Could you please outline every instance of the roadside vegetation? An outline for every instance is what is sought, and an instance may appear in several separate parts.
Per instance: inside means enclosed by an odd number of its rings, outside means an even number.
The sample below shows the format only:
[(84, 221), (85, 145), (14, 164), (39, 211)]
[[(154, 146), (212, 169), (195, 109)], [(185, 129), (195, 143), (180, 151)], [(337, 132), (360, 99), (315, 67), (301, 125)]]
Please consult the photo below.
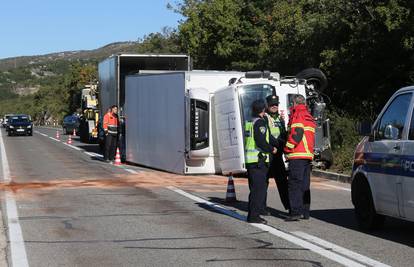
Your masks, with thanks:
[[(294, 75), (305, 68), (314, 67), (322, 69), (327, 75), (330, 85), (324, 93), (329, 101), (329, 112), (332, 123), (332, 141), (335, 157), (334, 170), (346, 173), (350, 171), (353, 150), (359, 139), (355, 130), (355, 123), (363, 119), (374, 119), (386, 101), (399, 87), (414, 84), (414, 2), (407, 0), (363, 0), (359, 1), (343, 0), (301, 0), (297, 1), (283, 0), (278, 1), (266, 0), (257, 1), (239, 0), (184, 0), (168, 7), (184, 16), (177, 29), (164, 28), (161, 32), (149, 34), (131, 46), (119, 45), (119, 50), (140, 53), (186, 53), (192, 55), (195, 69), (233, 70), (268, 70), (277, 71), (283, 75)], [(39, 63), (9, 68), (0, 72), (0, 114), (11, 112), (22, 112), (31, 114), (39, 124), (52, 119), (61, 120), (64, 115), (77, 111), (79, 103), (79, 89), (86, 83), (97, 80), (96, 66), (98, 61), (114, 52), (116, 45), (112, 45), (110, 54), (102, 52), (99, 56), (91, 58), (56, 59)], [(28, 95), (19, 91), (21, 87), (30, 89)]]

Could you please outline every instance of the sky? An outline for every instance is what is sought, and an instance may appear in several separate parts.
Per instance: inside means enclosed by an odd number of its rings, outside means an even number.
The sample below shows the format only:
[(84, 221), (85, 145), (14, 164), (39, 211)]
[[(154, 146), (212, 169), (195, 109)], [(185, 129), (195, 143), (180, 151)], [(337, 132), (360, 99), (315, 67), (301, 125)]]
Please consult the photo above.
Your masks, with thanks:
[(1, 0), (0, 5), (0, 58), (30, 55), (38, 55), (56, 52), (76, 50), (88, 50), (98, 48), (113, 42), (124, 41), (134, 41), (152, 32), (160, 32), (164, 26), (176, 28), (182, 17), (166, 7), (168, 3), (175, 4), (178, 0), (70, 0)]

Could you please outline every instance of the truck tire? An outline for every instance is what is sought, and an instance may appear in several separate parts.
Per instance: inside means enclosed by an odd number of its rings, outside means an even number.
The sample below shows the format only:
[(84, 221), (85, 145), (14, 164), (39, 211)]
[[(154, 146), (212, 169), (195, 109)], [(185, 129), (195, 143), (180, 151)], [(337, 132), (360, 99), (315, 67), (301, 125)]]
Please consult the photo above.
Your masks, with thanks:
[(356, 177), (352, 183), (351, 190), (352, 202), (355, 208), (355, 213), (356, 219), (361, 230), (366, 231), (370, 231), (380, 229), (383, 225), (385, 220), (385, 216), (376, 213), (371, 190), (368, 182), (365, 177)]
[(313, 85), (315, 90), (321, 92), (326, 89), (327, 85), (328, 85), (328, 81), (325, 75), (320, 69), (314, 68), (308, 68), (304, 70), (303, 70), (297, 74), (296, 73), (296, 78), (301, 79), (306, 79), (308, 84), (312, 84)]

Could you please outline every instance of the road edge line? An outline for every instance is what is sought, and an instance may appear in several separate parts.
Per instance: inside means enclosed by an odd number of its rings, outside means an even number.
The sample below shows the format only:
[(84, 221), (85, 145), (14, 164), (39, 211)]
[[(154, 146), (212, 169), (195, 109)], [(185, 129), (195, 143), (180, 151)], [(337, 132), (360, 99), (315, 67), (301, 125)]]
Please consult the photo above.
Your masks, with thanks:
[(373, 259), (345, 248), (340, 246), (312, 235), (306, 233), (301, 231), (297, 231), (293, 232), (290, 232), (295, 235), (297, 235), (296, 236), (321, 246), (332, 251), (353, 259), (358, 260), (356, 261), (369, 265), (367, 266), (386, 267), (391, 267), (391, 266), (375, 260)]
[[(19, 221), (18, 212), (15, 200), (12, 193), (6, 190), (5, 193), (6, 197), (5, 198), (6, 205), (7, 223), (8, 233), (10, 245), (11, 263), (12, 266), (20, 266), (24, 267), (29, 266), (23, 236), (22, 230)], [(11, 182), (10, 170), (7, 156), (3, 140), (2, 131), (0, 131), (0, 140), (2, 163), (3, 178), (6, 183)]]

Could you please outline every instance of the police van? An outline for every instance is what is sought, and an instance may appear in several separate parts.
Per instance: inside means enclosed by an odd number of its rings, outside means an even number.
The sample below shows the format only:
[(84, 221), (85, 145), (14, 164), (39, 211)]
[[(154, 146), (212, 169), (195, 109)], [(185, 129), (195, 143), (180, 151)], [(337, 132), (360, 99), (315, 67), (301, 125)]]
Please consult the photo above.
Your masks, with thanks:
[(360, 134), (366, 135), (356, 148), (354, 159), (352, 175), (352, 201), (359, 226), (366, 231), (381, 227), (386, 215), (414, 222), (414, 114), (413, 110), (414, 104), (414, 85), (398, 90), (389, 100), (371, 127), (360, 127)]

